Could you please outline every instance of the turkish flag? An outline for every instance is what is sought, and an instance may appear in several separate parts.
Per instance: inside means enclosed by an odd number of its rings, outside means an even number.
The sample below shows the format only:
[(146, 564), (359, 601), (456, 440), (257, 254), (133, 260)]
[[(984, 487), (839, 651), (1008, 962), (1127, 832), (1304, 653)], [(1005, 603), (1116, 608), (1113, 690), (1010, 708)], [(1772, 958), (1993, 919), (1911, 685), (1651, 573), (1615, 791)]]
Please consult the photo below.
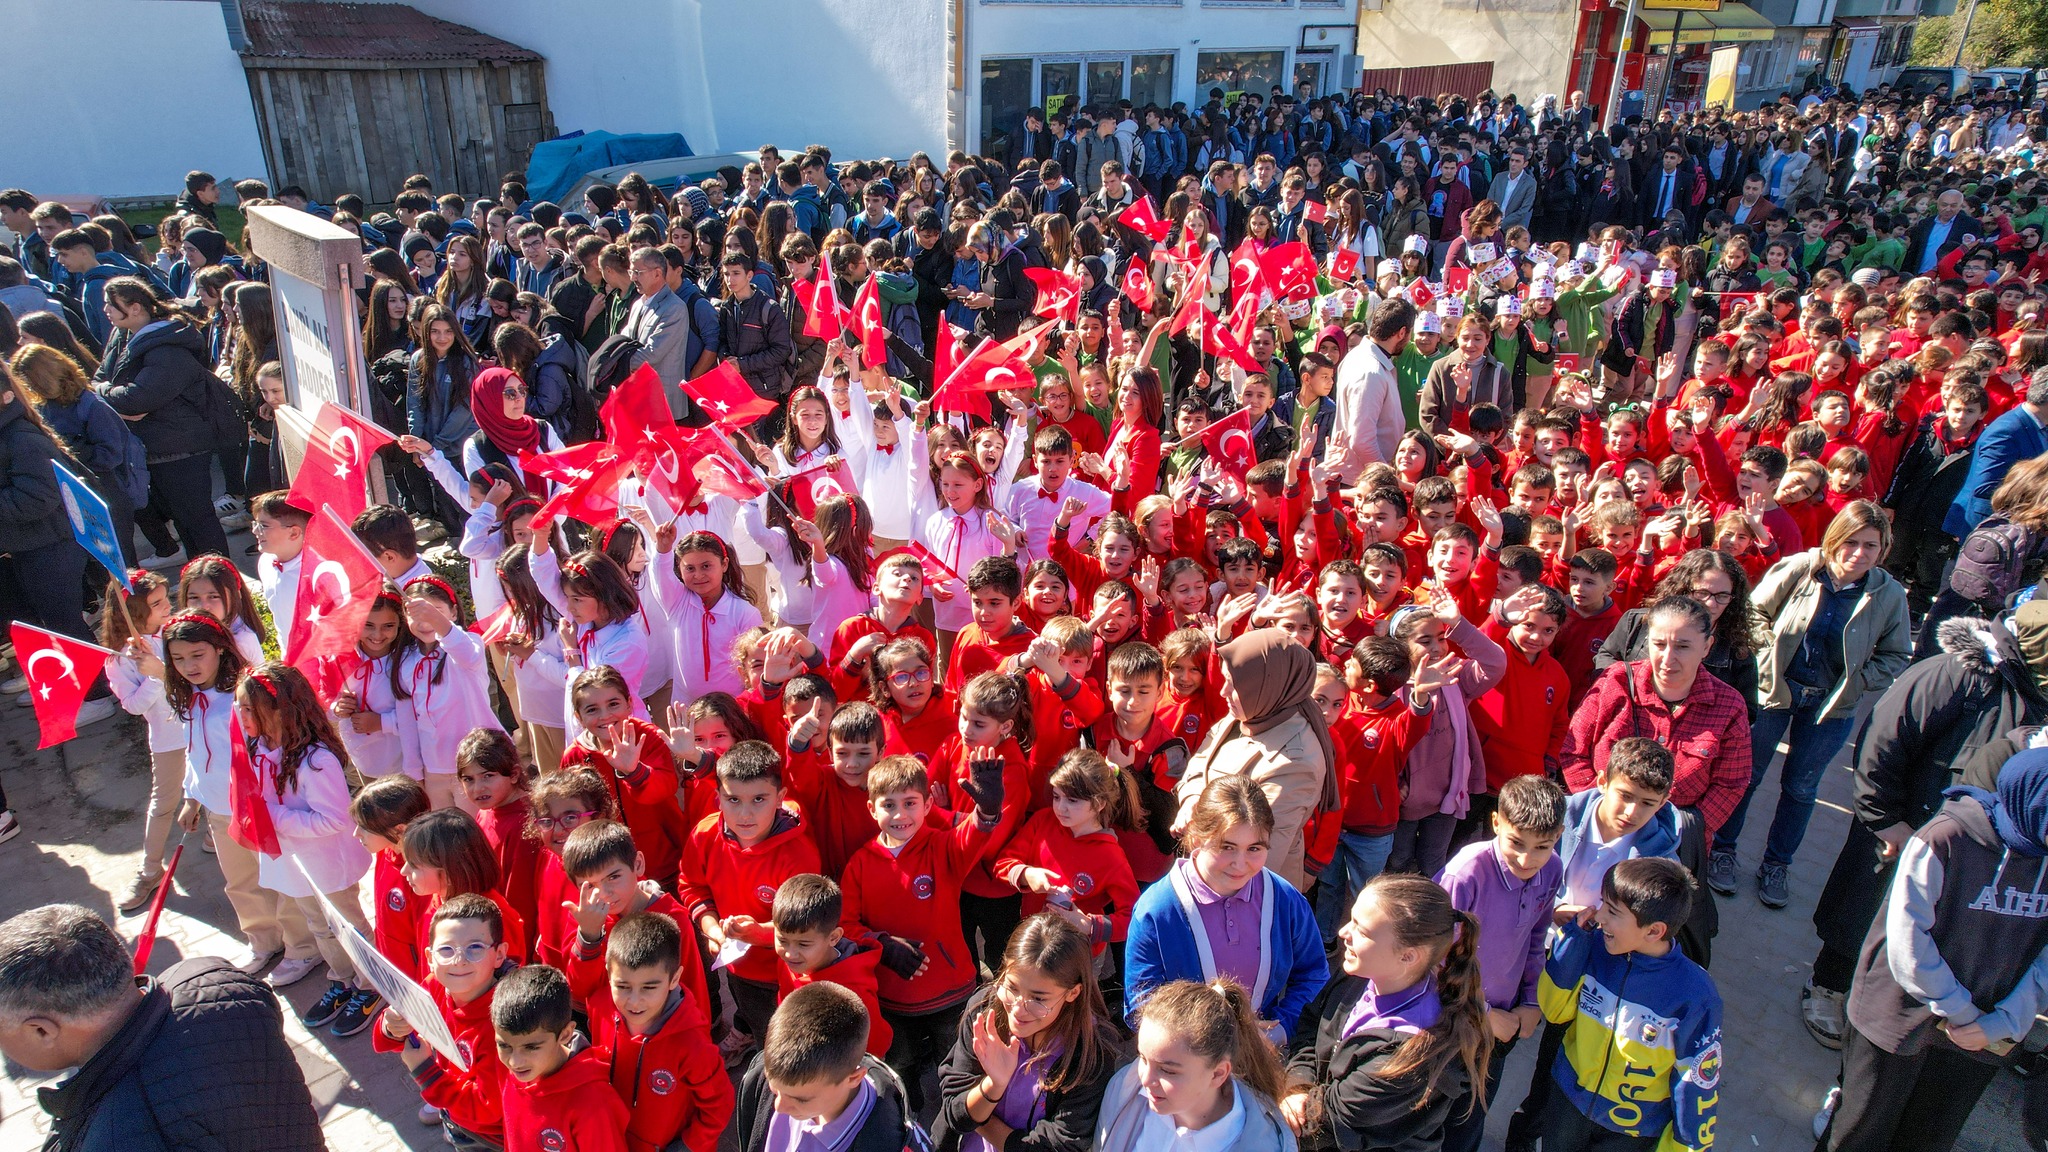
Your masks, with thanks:
[(1142, 195), (1131, 204), (1122, 209), (1110, 218), (1111, 224), (1119, 224), (1155, 243), (1163, 242), (1171, 231), (1171, 223), (1158, 217), (1155, 207), (1149, 195)]
[(1026, 268), (1024, 274), (1038, 289), (1037, 300), (1034, 309), (1034, 315), (1049, 317), (1072, 324), (1077, 323), (1080, 307), (1081, 281), (1078, 276), (1047, 268)]
[(307, 525), (305, 549), (285, 653), (286, 662), (305, 671), (323, 658), (355, 651), (364, 623), (385, 581), (384, 573), (370, 553), (333, 508), (321, 508)]
[(805, 307), (806, 314), (803, 335), (819, 339), (830, 339), (852, 324), (851, 313), (838, 299), (828, 251), (822, 251), (819, 273), (809, 282), (800, 282), (794, 286), (799, 300)]
[(563, 515), (593, 526), (606, 523), (619, 516), (618, 494), (621, 486), (635, 468), (634, 460), (614, 452), (607, 455), (580, 480), (563, 484), (536, 511), (530, 523), (535, 531)]
[(944, 563), (922, 543), (913, 540), (906, 543), (902, 550), (916, 556), (927, 570), (927, 579), (930, 579), (932, 570), (936, 570), (939, 579), (957, 581), (961, 579), (958, 573)]
[(1121, 281), (1122, 291), (1141, 312), (1150, 311), (1154, 292), (1154, 285), (1142, 261), (1133, 259), (1127, 267)]
[(339, 405), (323, 402), (315, 417), (313, 431), (306, 444), (306, 452), (287, 496), (292, 505), (310, 511), (327, 505), (335, 508), (351, 520), (368, 507), (367, 489), (368, 463), (374, 451), (396, 442), (396, 437), (376, 424)]
[(1228, 416), (1209, 425), (1200, 434), (1204, 451), (1234, 476), (1241, 480), (1254, 463), (1254, 449), (1251, 436), (1251, 419), (1247, 409), (1239, 409)]
[(1560, 375), (1578, 372), (1580, 365), (1580, 358), (1578, 354), (1568, 353), (1558, 353), (1553, 359), (1553, 367), (1555, 374)]
[(1742, 291), (1738, 292), (1725, 292), (1721, 294), (1722, 315), (1740, 315), (1746, 313), (1755, 307), (1759, 293), (1751, 291)]
[(1305, 201), (1305, 220), (1320, 224), (1326, 222), (1328, 213), (1327, 204), (1310, 199)]
[(724, 361), (711, 371), (683, 383), (684, 391), (721, 426), (732, 428), (747, 426), (775, 410), (775, 401), (758, 396), (744, 378), (733, 361)]
[(949, 411), (990, 418), (992, 413), (990, 402), (983, 394), (961, 390), (950, 390), (946, 386), (967, 356), (960, 342), (965, 333), (949, 323), (941, 321), (938, 332), (934, 360), (934, 379), (941, 383), (930, 398), (932, 411)]
[(995, 391), (1034, 387), (1037, 381), (1026, 358), (1027, 351), (1057, 322), (1047, 321), (1006, 341), (984, 340), (962, 362), (944, 387), (969, 391)]
[(1361, 259), (1357, 250), (1347, 247), (1339, 247), (1332, 252), (1330, 264), (1330, 275), (1333, 280), (1348, 282), (1354, 278), (1360, 265)]
[(1205, 287), (1200, 281), (1191, 281), (1184, 289), (1185, 295), (1174, 316), (1169, 334), (1176, 334), (1198, 325), (1207, 311)]
[(1259, 305), (1258, 297), (1248, 294), (1240, 297), (1234, 306), (1227, 324), (1217, 317), (1207, 324), (1205, 330), (1205, 349), (1215, 355), (1227, 356), (1249, 374), (1262, 372), (1266, 370), (1250, 352), (1250, 343), (1257, 324)]
[(857, 489), (845, 460), (841, 460), (829, 469), (822, 465), (800, 471), (789, 478), (787, 489), (792, 510), (804, 518), (812, 517), (819, 503), (843, 495), (853, 495)]
[(1434, 290), (1426, 279), (1418, 279), (1407, 286), (1406, 295), (1417, 308), (1428, 309), (1436, 298), (1436, 294)]
[[(676, 432), (677, 448), (673, 464), (682, 472), (675, 479), (679, 487), (689, 485), (692, 495), (700, 489), (741, 501), (753, 500), (768, 490), (756, 468), (742, 457), (722, 433), (711, 428), (678, 428)], [(671, 465), (665, 460), (663, 466), (665, 471)]]
[(558, 484), (573, 484), (584, 480), (607, 459), (617, 455), (616, 449), (606, 441), (591, 441), (549, 453), (522, 453), (518, 459), (522, 473), (543, 478)]
[(472, 625), (469, 630), (477, 634), (481, 642), (487, 645), (505, 640), (513, 634), (515, 620), (513, 606), (509, 601), (494, 612)]
[(239, 715), (231, 712), (229, 719), (229, 733), (231, 750), (230, 773), (230, 812), (229, 831), (232, 838), (247, 849), (274, 857), (281, 855), (281, 846), (264, 794), (264, 783), (255, 769), (249, 750), (249, 743), (241, 726)]
[(1276, 246), (1258, 257), (1263, 277), (1276, 297), (1294, 300), (1309, 299), (1315, 295), (1317, 266), (1309, 245), (1297, 241)]
[(864, 362), (870, 366), (878, 366), (886, 363), (888, 352), (885, 338), (888, 331), (884, 318), (885, 312), (879, 294), (879, 279), (871, 274), (864, 280), (856, 294), (852, 307), (853, 327), (860, 340)]
[(9, 626), (18, 666), (28, 682), (29, 692), (41, 735), (38, 748), (48, 748), (70, 739), (76, 734), (76, 717), (87, 694), (113, 651), (15, 621)]
[(1266, 282), (1266, 273), (1256, 241), (1248, 237), (1242, 242), (1231, 256), (1230, 279), (1233, 296), (1243, 295), (1249, 292), (1262, 292), (1270, 290)]
[(1444, 282), (1447, 290), (1454, 294), (1462, 294), (1469, 289), (1471, 269), (1463, 267), (1451, 267), (1444, 270)]
[(600, 418), (612, 446), (630, 445), (641, 440), (644, 429), (672, 427), (674, 423), (667, 396), (657, 373), (651, 365), (643, 364), (612, 390), (600, 408)]

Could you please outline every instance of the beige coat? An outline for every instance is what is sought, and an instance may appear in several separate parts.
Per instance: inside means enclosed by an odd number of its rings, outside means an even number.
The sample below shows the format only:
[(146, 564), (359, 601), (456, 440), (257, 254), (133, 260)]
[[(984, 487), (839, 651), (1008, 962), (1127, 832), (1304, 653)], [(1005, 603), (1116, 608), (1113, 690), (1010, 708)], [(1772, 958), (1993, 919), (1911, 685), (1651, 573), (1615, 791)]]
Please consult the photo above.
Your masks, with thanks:
[(1259, 735), (1245, 734), (1240, 726), (1226, 743), (1222, 734), (1235, 726), (1226, 721), (1218, 724), (1192, 759), (1175, 790), (1178, 807), (1176, 827), (1186, 826), (1196, 803), (1211, 780), (1236, 775), (1247, 775), (1259, 784), (1273, 810), (1275, 824), (1267, 865), (1299, 890), (1307, 889), (1304, 861), (1307, 826), (1316, 809), (1330, 767), (1307, 720), (1297, 715)]

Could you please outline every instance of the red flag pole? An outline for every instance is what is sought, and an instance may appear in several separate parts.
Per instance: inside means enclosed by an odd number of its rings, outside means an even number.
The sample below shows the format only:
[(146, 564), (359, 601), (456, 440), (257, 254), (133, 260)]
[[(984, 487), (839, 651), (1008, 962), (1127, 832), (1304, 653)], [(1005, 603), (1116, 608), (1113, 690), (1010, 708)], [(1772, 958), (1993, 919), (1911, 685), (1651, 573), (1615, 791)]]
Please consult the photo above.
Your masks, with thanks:
[(154, 945), (162, 912), (190, 833), (183, 832), (168, 864), (164, 875), (152, 902), (151, 909), (137, 944), (133, 971), (139, 976), (144, 974)]
[[(737, 444), (732, 441), (733, 432), (713, 423), (720, 434), (724, 436), (736, 455), (748, 465), (762, 482), (766, 494), (793, 520), (801, 519), (788, 504), (784, 502), (776, 492), (776, 484), (746, 452), (740, 450)], [(749, 444), (756, 443), (749, 438)]]

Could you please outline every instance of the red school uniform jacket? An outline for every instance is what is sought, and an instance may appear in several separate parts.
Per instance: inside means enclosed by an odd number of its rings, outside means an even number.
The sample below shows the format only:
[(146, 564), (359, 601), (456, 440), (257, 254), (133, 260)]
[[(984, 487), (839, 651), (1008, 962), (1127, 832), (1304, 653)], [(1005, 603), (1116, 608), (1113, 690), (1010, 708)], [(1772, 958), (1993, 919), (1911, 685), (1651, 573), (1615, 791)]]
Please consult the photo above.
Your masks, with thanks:
[(1115, 713), (1107, 710), (1088, 735), (1091, 746), (1108, 758), (1126, 758), (1139, 786), (1139, 794), (1147, 815), (1144, 832), (1117, 832), (1128, 863), (1140, 883), (1148, 885), (1164, 875), (1172, 860), (1175, 845), (1170, 830), (1178, 810), (1173, 794), (1193, 748), (1156, 711), (1144, 734), (1131, 741), (1120, 736)]
[(561, 767), (587, 767), (605, 781), (636, 844), (646, 858), (648, 877), (671, 889), (677, 884), (678, 857), (688, 829), (676, 799), (679, 783), (676, 768), (663, 731), (648, 721), (630, 718), (624, 722), (640, 734), (640, 758), (631, 775), (621, 778), (597, 750), (579, 741), (565, 749)]
[(1001, 636), (989, 637), (978, 624), (970, 623), (958, 633), (951, 650), (950, 659), (944, 680), (944, 687), (956, 693), (977, 675), (997, 670), (1002, 662), (1025, 651), (1035, 638), (1035, 633), (1026, 625), (1013, 619), (1010, 627)]
[[(776, 813), (769, 833), (758, 843), (745, 847), (725, 829), (721, 816), (708, 817), (692, 833), (684, 849), (678, 899), (688, 910), (691, 925), (706, 914), (722, 917), (745, 915), (765, 924), (772, 920), (772, 902), (780, 883), (792, 876), (820, 871), (821, 860), (797, 813), (784, 809)], [(730, 966), (735, 976), (763, 984), (774, 983), (777, 961), (773, 947), (753, 947)]]
[(420, 924), (415, 906), (423, 902), (406, 881), (401, 872), (402, 860), (392, 852), (380, 851), (374, 855), (373, 892), (375, 903), (374, 943), (380, 954), (397, 966), (410, 978), (419, 981), (424, 971), (424, 959), (419, 937)]
[(645, 1034), (634, 1035), (613, 1006), (590, 1015), (592, 1039), (605, 1058), (611, 1088), (627, 1109), (626, 1147), (633, 1152), (658, 1152), (679, 1139), (690, 1152), (706, 1152), (716, 1146), (734, 1110), (735, 1092), (715, 1043), (711, 1039), (703, 1008), (678, 994)]
[[(612, 1011), (605, 955), (608, 937), (618, 918), (608, 916), (604, 928), (604, 936), (592, 946), (583, 940), (573, 918), (569, 918), (563, 952), (566, 964), (562, 969), (570, 982), (572, 995), (585, 1003), (592, 1017)], [(678, 901), (664, 892), (650, 902), (643, 911), (670, 916), (682, 930), (685, 942), (681, 959), (681, 990), (701, 1009), (708, 1014), (714, 1010), (701, 952), (696, 946), (696, 918)]]
[(503, 1082), (505, 1152), (625, 1152), (628, 1116), (625, 1104), (613, 1092), (591, 1090), (610, 1087), (603, 1052), (586, 1048), (573, 1056), (552, 1074), (524, 1084), (508, 1075)]
[(537, 882), (537, 918), (532, 927), (534, 939), (531, 952), (534, 960), (566, 972), (569, 951), (576, 931), (574, 919), (563, 906), (567, 902), (573, 903), (579, 898), (578, 886), (568, 879), (557, 856), (544, 849)]
[[(1026, 867), (1046, 869), (1071, 891), (1075, 908), (1096, 918), (1094, 937), (1097, 954), (1110, 942), (1123, 940), (1127, 934), (1132, 909), (1139, 895), (1138, 883), (1116, 833), (1104, 830), (1077, 837), (1062, 824), (1050, 809), (1032, 815), (998, 857), (995, 870), (1015, 889)], [(1025, 891), (1021, 913), (1028, 918), (1047, 907), (1048, 895)]]
[(1507, 652), (1507, 670), (1493, 688), (1470, 703), (1472, 720), (1484, 753), (1488, 793), (1497, 795), (1503, 783), (1516, 776), (1544, 774), (1546, 761), (1556, 761), (1569, 727), (1571, 711), (1571, 679), (1548, 651), (1540, 652), (1532, 662), (1508, 642), (1508, 629), (1491, 619), (1482, 630)]
[(538, 838), (529, 836), (527, 828), (531, 807), (525, 795), (516, 796), (496, 809), (478, 811), (476, 819), (490, 843), (500, 869), (500, 889), (507, 900), (531, 931), (538, 923), (538, 881), (543, 857), (547, 855)]
[(1173, 735), (1183, 741), (1191, 749), (1199, 747), (1206, 733), (1227, 711), (1219, 693), (1204, 693), (1189, 697), (1179, 697), (1168, 688), (1162, 703), (1155, 714), (1158, 722), (1164, 724)]
[(914, 639), (920, 641), (936, 661), (937, 645), (935, 634), (916, 621), (915, 616), (907, 617), (900, 627), (892, 631), (875, 615), (877, 610), (843, 621), (834, 632), (827, 656), (827, 673), (841, 701), (865, 698), (868, 690), (864, 669), (846, 670), (846, 658), (853, 645), (866, 636), (878, 633), (890, 639)]
[(1343, 805), (1341, 829), (1358, 835), (1377, 836), (1391, 834), (1400, 820), (1401, 777), (1409, 755), (1428, 731), (1432, 720), (1428, 713), (1416, 714), (1404, 689), (1373, 707), (1353, 697), (1331, 733), (1338, 746), (1340, 765), (1339, 787)]
[(880, 1012), (878, 997), (878, 974), (881, 949), (875, 941), (846, 936), (836, 945), (838, 959), (813, 973), (795, 973), (778, 953), (776, 957), (778, 1004), (796, 989), (812, 982), (825, 982), (837, 984), (856, 993), (868, 1011), (871, 1026), (866, 1050), (878, 1059), (886, 1055), (893, 1040), (893, 1029)]
[[(1025, 821), (1030, 797), (1029, 760), (1013, 737), (997, 748), (1003, 764), (1002, 778), (1004, 795), (995, 827), (990, 831), (982, 856), (982, 863), (963, 878), (963, 891), (981, 897), (1011, 896), (1015, 890), (990, 871), (999, 850)], [(932, 803), (943, 810), (965, 814), (974, 810), (975, 804), (960, 786), (970, 775), (967, 751), (957, 734), (950, 736), (928, 768), (932, 786)]]
[[(911, 755), (930, 768), (935, 765), (938, 754), (957, 729), (957, 704), (954, 695), (935, 685), (933, 694), (917, 717), (905, 719), (893, 703), (882, 707), (885, 740), (882, 755)], [(934, 785), (938, 781), (934, 772)]]
[(801, 769), (792, 765), (790, 773), (790, 795), (796, 802), (819, 853), (823, 875), (838, 881), (850, 857), (879, 831), (871, 813), (865, 788), (849, 786), (825, 762), (814, 762)]
[(991, 831), (972, 814), (957, 817), (935, 811), (905, 845), (894, 852), (874, 838), (852, 856), (842, 877), (842, 922), (849, 933), (888, 934), (917, 945), (929, 963), (921, 974), (909, 980), (884, 967), (877, 971), (877, 997), (886, 1008), (908, 1014), (930, 1013), (968, 999), (978, 982), (977, 969), (962, 932), (959, 904), (963, 879), (980, 861)]
[(1604, 609), (1590, 616), (1582, 615), (1576, 607), (1570, 607), (1550, 650), (1556, 662), (1565, 673), (1570, 687), (1568, 709), (1577, 707), (1589, 689), (1595, 676), (1594, 656), (1618, 623), (1623, 613), (1618, 601), (1611, 598)]
[(1043, 672), (1033, 668), (1026, 676), (1035, 738), (1029, 754), (1030, 796), (1027, 810), (1036, 812), (1050, 805), (1050, 776), (1065, 755), (1081, 744), (1083, 735), (1101, 716), (1104, 706), (1100, 692), (1085, 678), (1067, 677), (1068, 695), (1064, 696), (1048, 682)]
[(505, 1132), (502, 1093), (506, 1074), (497, 1054), (495, 1030), (491, 1020), (492, 991), (488, 990), (470, 1003), (458, 1005), (452, 1002), (438, 981), (429, 981), (425, 986), (439, 1008), (458, 1049), (469, 1065), (467, 1069), (458, 1069), (438, 1052), (411, 1072), (425, 1102), (446, 1111), (449, 1121), (468, 1131), (502, 1144)]

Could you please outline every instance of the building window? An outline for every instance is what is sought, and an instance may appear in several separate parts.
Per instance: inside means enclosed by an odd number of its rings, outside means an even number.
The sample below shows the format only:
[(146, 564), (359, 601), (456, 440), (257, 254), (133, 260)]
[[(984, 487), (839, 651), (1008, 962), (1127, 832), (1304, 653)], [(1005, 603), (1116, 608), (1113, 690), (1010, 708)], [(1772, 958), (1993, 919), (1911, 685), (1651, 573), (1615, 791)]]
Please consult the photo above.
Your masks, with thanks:
[(1167, 109), (1173, 102), (1173, 89), (1176, 57), (1174, 53), (1135, 54), (1131, 58), (1129, 97), (1134, 106), (1141, 108), (1151, 104)]
[(981, 67), (981, 154), (1005, 157), (1010, 152), (1010, 142), (1021, 128), (1025, 110), (1033, 104), (1033, 61), (1027, 58), (1017, 59), (985, 59)]
[(1205, 99), (1209, 88), (1222, 88), (1226, 93), (1244, 91), (1255, 92), (1264, 97), (1276, 86), (1284, 84), (1285, 51), (1281, 50), (1251, 50), (1247, 51), (1202, 51), (1197, 54), (1195, 86), (1198, 99)]
[(984, 59), (982, 63), (981, 132), (984, 154), (1001, 155), (1027, 107), (1040, 107), (1049, 116), (1064, 114), (1071, 117), (1083, 109), (1127, 99), (1140, 108), (1153, 103), (1163, 108), (1173, 104), (1177, 57), (1174, 52), (1151, 52)]

